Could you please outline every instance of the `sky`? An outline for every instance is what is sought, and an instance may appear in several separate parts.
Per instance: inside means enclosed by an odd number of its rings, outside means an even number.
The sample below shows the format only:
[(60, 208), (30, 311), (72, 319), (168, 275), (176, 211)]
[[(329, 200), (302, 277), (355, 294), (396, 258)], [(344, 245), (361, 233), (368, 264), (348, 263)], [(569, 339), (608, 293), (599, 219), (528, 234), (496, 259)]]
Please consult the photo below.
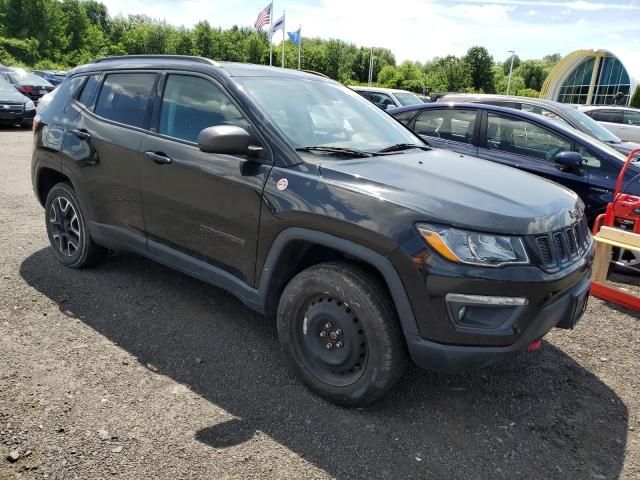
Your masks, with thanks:
[[(274, 0), (274, 14), (276, 18), (286, 11), (286, 31), (293, 31), (301, 24), (303, 36), (341, 39), (359, 45), (389, 48), (398, 60), (426, 61), (438, 56), (463, 55), (470, 46), (485, 46), (497, 61), (505, 60), (513, 49), (521, 59), (539, 58), (552, 53), (566, 54), (576, 49), (607, 49), (635, 59), (640, 65), (640, 0), (577, 0), (573, 1), (551, 0), (403, 0), (399, 1), (379, 0)], [(268, 4), (270, 0), (101, 0), (108, 8), (111, 15), (145, 14), (155, 19), (164, 19), (173, 25), (190, 27), (202, 19), (215, 26), (226, 28), (236, 25), (252, 26), (260, 10)]]

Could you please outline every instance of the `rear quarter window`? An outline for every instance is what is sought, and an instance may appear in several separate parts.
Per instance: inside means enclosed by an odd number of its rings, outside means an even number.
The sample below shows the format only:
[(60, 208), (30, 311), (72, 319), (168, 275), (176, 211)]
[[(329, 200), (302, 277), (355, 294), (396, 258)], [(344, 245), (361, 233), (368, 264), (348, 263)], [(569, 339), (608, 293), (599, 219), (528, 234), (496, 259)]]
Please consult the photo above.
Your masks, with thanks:
[(100, 79), (100, 74), (96, 74), (88, 77), (77, 100), (86, 107), (89, 108), (93, 105), (93, 101), (94, 97), (99, 85)]
[(150, 114), (151, 98), (157, 75), (153, 73), (114, 73), (106, 76), (96, 103), (95, 113), (103, 118), (135, 127), (145, 128)]

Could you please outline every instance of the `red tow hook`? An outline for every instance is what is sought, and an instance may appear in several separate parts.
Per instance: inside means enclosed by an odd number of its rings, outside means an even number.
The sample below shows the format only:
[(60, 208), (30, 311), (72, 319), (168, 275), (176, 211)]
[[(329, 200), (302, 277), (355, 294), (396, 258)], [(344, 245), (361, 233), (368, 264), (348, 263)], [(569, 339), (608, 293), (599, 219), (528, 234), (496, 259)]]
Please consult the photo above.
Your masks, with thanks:
[(528, 351), (532, 352), (536, 351), (541, 347), (542, 343), (542, 339), (541, 338), (534, 340), (528, 347)]

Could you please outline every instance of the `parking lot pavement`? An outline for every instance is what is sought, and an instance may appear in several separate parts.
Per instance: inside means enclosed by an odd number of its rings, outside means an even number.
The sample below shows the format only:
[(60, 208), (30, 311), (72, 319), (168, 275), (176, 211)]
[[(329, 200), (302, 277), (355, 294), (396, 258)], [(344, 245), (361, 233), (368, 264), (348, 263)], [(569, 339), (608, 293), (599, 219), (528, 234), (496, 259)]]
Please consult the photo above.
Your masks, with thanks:
[(526, 353), (496, 367), (453, 377), (411, 368), (400, 385), (381, 401), (366, 409), (346, 410), (327, 403), (310, 394), (293, 377), (280, 353), (274, 322), (257, 315), (227, 293), (132, 254), (115, 253), (100, 267), (83, 271), (67, 270), (54, 260), (45, 235), (43, 213), (32, 192), (29, 175), (31, 132), (17, 129), (0, 129), (0, 383), (0, 479), (96, 479), (365, 478), (496, 479), (528, 478), (589, 479), (640, 478), (640, 318), (592, 299), (582, 322), (575, 331), (554, 331), (538, 353)]

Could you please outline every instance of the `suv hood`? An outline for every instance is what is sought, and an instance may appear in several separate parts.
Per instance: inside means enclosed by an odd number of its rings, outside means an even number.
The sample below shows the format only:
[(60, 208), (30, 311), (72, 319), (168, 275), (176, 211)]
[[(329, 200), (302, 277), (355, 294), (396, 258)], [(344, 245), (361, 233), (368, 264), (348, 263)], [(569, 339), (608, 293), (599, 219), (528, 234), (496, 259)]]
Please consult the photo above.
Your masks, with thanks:
[(574, 223), (576, 214), (583, 212), (584, 206), (575, 193), (553, 182), (516, 169), (485, 160), (440, 149), (430, 151), (402, 153), (355, 160), (323, 161), (320, 166), (321, 175), (327, 182), (338, 183), (342, 187), (366, 193), (384, 200), (404, 205), (424, 215), (424, 221), (443, 223), (457, 227), (489, 232), (520, 235), (546, 233)]

